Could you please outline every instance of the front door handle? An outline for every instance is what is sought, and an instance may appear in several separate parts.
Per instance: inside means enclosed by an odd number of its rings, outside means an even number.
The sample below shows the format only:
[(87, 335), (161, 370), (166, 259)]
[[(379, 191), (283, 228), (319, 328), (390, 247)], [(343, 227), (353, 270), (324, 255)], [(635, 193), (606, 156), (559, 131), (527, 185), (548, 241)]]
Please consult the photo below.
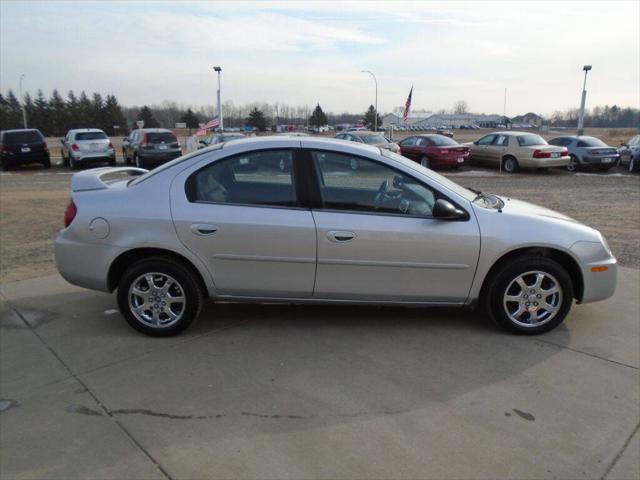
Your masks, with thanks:
[(333, 242), (340, 243), (344, 243), (352, 241), (356, 236), (354, 232), (346, 231), (329, 231), (327, 234), (328, 239)]
[(190, 228), (191, 232), (197, 235), (204, 236), (212, 235), (217, 231), (217, 227), (209, 224), (193, 224)]

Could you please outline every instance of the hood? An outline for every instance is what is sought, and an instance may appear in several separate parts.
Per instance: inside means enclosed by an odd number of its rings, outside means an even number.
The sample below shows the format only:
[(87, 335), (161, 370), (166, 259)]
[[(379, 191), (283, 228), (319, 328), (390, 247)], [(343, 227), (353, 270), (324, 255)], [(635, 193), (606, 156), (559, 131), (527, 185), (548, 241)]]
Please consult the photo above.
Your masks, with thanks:
[(583, 225), (582, 223), (566, 215), (550, 209), (530, 203), (500, 196), (504, 203), (503, 211), (506, 213), (518, 215), (529, 216), (544, 217), (571, 222), (576, 224)]

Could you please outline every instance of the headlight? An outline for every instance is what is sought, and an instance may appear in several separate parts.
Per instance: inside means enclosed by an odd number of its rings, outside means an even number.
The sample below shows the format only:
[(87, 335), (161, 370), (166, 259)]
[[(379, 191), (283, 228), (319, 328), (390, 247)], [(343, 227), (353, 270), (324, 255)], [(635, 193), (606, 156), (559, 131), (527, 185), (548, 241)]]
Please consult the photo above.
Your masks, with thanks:
[(605, 249), (609, 255), (613, 255), (613, 254), (605, 237), (600, 233), (601, 241)]

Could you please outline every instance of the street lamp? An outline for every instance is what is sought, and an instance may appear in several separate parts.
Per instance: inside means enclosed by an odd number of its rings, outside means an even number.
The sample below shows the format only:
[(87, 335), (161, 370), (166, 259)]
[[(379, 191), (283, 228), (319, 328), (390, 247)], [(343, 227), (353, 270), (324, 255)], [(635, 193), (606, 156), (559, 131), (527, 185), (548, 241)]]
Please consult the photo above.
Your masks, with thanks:
[(580, 136), (584, 134), (584, 130), (583, 126), (584, 122), (585, 107), (586, 101), (586, 85), (587, 73), (592, 69), (592, 65), (583, 65), (583, 71), (585, 72), (584, 77), (583, 89), (582, 93), (580, 111), (578, 122), (577, 131), (577, 135)]
[(221, 93), (220, 76), (222, 69), (220, 66), (214, 66), (213, 68), (216, 73), (217, 71), (218, 77), (218, 83), (217, 98), (218, 110), (219, 128), (222, 132), (223, 128), (223, 118), (221, 102)]
[(22, 87), (22, 83), (24, 76), (25, 78), (25, 73), (20, 75), (19, 84), (20, 103), (21, 107), (23, 116), (23, 128), (27, 129), (27, 123), (26, 110), (24, 104), (24, 100)]
[(373, 77), (375, 85), (375, 105), (374, 126), (374, 131), (377, 131), (377, 116), (378, 118), (377, 111), (377, 103), (378, 91), (377, 80), (373, 72), (366, 70), (362, 70), (361, 73), (367, 73), (371, 75)]

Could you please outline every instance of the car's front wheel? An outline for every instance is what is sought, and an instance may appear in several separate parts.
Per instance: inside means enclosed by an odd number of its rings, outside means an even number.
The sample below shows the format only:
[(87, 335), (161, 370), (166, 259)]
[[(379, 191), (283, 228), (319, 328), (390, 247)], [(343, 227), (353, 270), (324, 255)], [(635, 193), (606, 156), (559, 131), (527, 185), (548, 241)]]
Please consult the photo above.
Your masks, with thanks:
[(155, 257), (139, 261), (131, 266), (123, 275), (118, 285), (117, 297), (120, 311), (130, 325), (137, 330), (151, 336), (171, 336), (179, 333), (188, 327), (199, 314), (202, 306), (203, 294), (193, 273), (181, 263), (169, 258)]
[(536, 256), (528, 256), (513, 260), (503, 266), (491, 279), (485, 290), (485, 303), (491, 317), (503, 328), (511, 332), (521, 334), (538, 334), (546, 332), (558, 326), (564, 319), (570, 310), (573, 300), (573, 286), (570, 276), (560, 264), (548, 258)]

